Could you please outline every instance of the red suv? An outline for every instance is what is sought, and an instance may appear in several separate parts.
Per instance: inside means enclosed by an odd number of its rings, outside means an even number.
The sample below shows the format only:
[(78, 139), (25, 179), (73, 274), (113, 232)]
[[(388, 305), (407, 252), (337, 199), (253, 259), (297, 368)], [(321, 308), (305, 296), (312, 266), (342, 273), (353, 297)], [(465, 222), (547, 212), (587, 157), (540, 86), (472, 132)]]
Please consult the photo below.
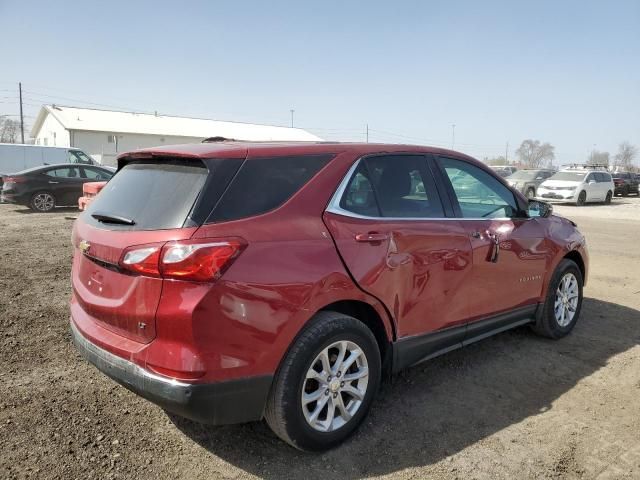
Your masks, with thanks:
[(527, 324), (546, 337), (559, 338), (571, 331), (579, 317), (588, 264), (585, 240), (571, 221), (552, 214), (549, 204), (525, 199), (482, 163), (457, 152), (427, 147), (363, 144), (264, 144), (225, 142), (141, 150), (119, 156), (117, 173), (75, 223), (70, 329), (77, 347), (89, 361), (111, 378), (170, 412), (204, 423), (217, 424), (266, 420), (277, 435), (299, 449), (327, 449), (348, 437), (365, 418), (384, 372), (394, 372), (513, 327)]

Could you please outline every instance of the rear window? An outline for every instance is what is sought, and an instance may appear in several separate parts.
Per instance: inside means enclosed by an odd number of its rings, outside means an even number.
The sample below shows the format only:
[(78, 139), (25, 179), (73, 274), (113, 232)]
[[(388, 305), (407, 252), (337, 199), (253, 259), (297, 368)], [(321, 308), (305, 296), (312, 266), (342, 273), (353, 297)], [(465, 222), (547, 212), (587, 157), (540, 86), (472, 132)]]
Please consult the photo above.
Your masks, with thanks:
[(208, 220), (209, 223), (234, 220), (262, 214), (281, 206), (299, 190), (324, 166), (332, 159), (333, 155), (321, 154), (323, 155), (285, 156), (268, 158), (252, 159), (246, 161), (214, 210)]
[[(180, 228), (184, 225), (209, 175), (209, 171), (201, 161), (176, 161), (174, 162), (137, 162), (127, 164), (113, 177), (87, 209), (83, 216), (86, 222), (105, 228), (136, 230), (150, 230)], [(96, 213), (122, 217), (135, 221), (133, 226), (99, 222), (90, 215)]]

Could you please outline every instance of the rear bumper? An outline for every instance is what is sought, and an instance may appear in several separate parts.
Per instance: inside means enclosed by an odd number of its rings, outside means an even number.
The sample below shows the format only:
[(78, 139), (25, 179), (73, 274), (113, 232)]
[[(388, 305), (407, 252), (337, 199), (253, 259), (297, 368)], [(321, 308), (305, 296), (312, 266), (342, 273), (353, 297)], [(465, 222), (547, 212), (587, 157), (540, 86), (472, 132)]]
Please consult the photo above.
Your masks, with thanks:
[(256, 421), (262, 418), (272, 380), (272, 374), (207, 384), (194, 384), (163, 377), (150, 372), (137, 365), (107, 351), (97, 346), (84, 337), (71, 321), (71, 332), (74, 344), (86, 360), (108, 376), (128, 389), (168, 411), (201, 423), (218, 425)]

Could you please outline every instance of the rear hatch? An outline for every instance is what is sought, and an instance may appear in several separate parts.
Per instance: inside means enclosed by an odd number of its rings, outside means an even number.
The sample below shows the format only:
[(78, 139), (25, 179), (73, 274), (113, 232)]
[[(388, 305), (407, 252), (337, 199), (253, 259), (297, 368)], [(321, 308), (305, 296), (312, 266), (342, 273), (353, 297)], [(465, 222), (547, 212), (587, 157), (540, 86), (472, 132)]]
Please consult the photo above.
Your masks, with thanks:
[(121, 162), (119, 171), (93, 200), (75, 223), (73, 235), (74, 255), (72, 278), (74, 297), (71, 308), (74, 315), (85, 315), (102, 326), (132, 340), (148, 343), (156, 336), (155, 316), (162, 292), (163, 279), (150, 276), (133, 274), (122, 268), (123, 255), (134, 246), (156, 243), (160, 246), (169, 241), (189, 239), (204, 220), (241, 163), (241, 159), (209, 159), (157, 157), (152, 159), (131, 159)]

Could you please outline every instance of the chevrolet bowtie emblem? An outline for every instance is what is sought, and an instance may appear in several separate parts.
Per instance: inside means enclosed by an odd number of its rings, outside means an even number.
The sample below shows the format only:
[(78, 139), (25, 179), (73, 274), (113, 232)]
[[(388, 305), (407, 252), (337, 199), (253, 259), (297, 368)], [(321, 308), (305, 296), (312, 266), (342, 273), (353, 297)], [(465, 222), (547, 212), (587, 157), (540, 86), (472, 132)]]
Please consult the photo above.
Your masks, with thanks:
[(81, 240), (79, 244), (79, 248), (83, 253), (87, 253), (89, 250), (91, 245), (90, 244), (90, 243), (85, 240)]

